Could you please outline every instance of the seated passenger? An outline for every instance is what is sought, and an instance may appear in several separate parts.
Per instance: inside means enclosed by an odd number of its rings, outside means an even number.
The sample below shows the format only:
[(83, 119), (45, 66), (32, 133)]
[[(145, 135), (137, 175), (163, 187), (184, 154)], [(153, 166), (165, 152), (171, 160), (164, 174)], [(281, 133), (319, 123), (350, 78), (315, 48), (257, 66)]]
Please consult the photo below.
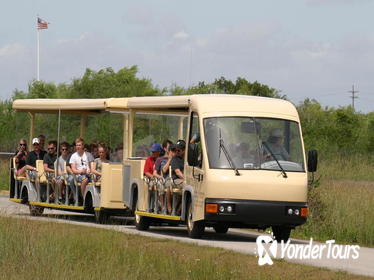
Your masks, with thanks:
[(32, 143), (33, 147), (33, 151), (32, 151), (27, 155), (26, 162), (26, 169), (30, 171), (36, 171), (36, 161), (39, 160), (43, 160), (46, 153), (47, 152), (43, 151), (40, 149), (39, 140), (38, 138), (33, 138)]
[(15, 164), (14, 168), (16, 169), (16, 176), (25, 176), (26, 168), (26, 159), (28, 154), (27, 149), (27, 143), (25, 139), (20, 139), (18, 148), (16, 152), (15, 153)]
[[(172, 157), (168, 156), (169, 151), (169, 147), (173, 144), (170, 140), (164, 140), (162, 146), (162, 147), (164, 151), (164, 156), (162, 156), (158, 157), (155, 163), (154, 169), (153, 176), (157, 178), (161, 178), (166, 179), (169, 175), (169, 168), (171, 160)], [(165, 207), (164, 200), (164, 186), (162, 183), (162, 189), (158, 191), (160, 191), (159, 201), (162, 206), (163, 210), (165, 210), (164, 207)], [(169, 199), (170, 206), (170, 210), (171, 208), (171, 201)]]
[(146, 160), (144, 167), (144, 177), (150, 179), (148, 183), (149, 194), (148, 198), (149, 212), (151, 212), (155, 211), (157, 207), (155, 207), (156, 198), (155, 197), (156, 185), (153, 179), (154, 177), (153, 173), (154, 171), (154, 166), (157, 159), (160, 155), (162, 148), (160, 144), (158, 143), (154, 143), (151, 148), (151, 150), (152, 154)]
[(45, 146), (44, 148), (45, 144), (45, 140), (46, 138), (45, 136), (41, 134), (41, 135), (38, 136), (40, 146), (40, 150), (45, 151)]
[(172, 158), (171, 162), (172, 178), (175, 184), (179, 185), (183, 184), (185, 178), (183, 173), (184, 169), (184, 163), (185, 145), (185, 141), (183, 140), (178, 140), (176, 144), (176, 153), (174, 157)]
[(92, 142), (90, 145), (90, 151), (92, 155), (95, 158), (93, 159), (99, 158), (98, 148), (99, 146), (96, 142)]
[(91, 170), (92, 174), (96, 175), (95, 178), (95, 182), (100, 181), (102, 174), (102, 163), (106, 163), (108, 162), (107, 157), (107, 149), (105, 146), (101, 146), (101, 144), (98, 148), (98, 153), (99, 157), (94, 159), (94, 160), (91, 164)]
[[(172, 158), (171, 163), (172, 177), (174, 184), (175, 187), (181, 190), (182, 190), (185, 184), (184, 183), (185, 178), (183, 173), (184, 171), (184, 165), (185, 145), (186, 145), (184, 140), (178, 140), (176, 144), (176, 153), (174, 157)], [(179, 196), (175, 206), (174, 205), (174, 210), (176, 214), (180, 214), (181, 198), (181, 196)]]
[(74, 174), (71, 168), (70, 159), (72, 155), (76, 152), (76, 149), (75, 140), (70, 147), (66, 161), (66, 165), (67, 177), (66, 181), (68, 185), (70, 190), (69, 199), (69, 204), (73, 204), (74, 202), (74, 198), (76, 191), (76, 187), (74, 181)]
[(282, 142), (283, 136), (282, 130), (278, 128), (274, 128), (271, 132), (269, 137), (264, 146), (264, 154), (265, 160), (274, 160), (273, 156), (271, 154), (275, 156), (277, 160), (282, 160), (287, 161), (291, 160), (289, 154), (284, 147)]
[(112, 156), (111, 159), (111, 161), (116, 162), (122, 162), (123, 158), (123, 143), (119, 143), (115, 149), (115, 151)]
[(55, 169), (54, 164), (57, 158), (57, 150), (56, 152), (57, 142), (55, 141), (49, 141), (48, 146), (48, 151), (45, 155), (43, 159), (43, 161), (44, 171), (49, 172), (55, 172), (54, 167)]
[(66, 162), (68, 158), (70, 152), (69, 149), (69, 145), (67, 142), (63, 142), (60, 146), (60, 154), (61, 154), (55, 163), (55, 168), (57, 177), (56, 178), (56, 182), (58, 194), (59, 202), (61, 202), (63, 197), (65, 196), (65, 175), (67, 174), (64, 174), (65, 170)]
[[(55, 184), (56, 182), (54, 176), (55, 168), (54, 164), (57, 158), (57, 150), (56, 152), (57, 142), (55, 141), (49, 141), (48, 146), (48, 151), (45, 155), (43, 159), (43, 163), (44, 169), (47, 175), (47, 179), (51, 182), (52, 190), (54, 192), (55, 192)], [(52, 193), (51, 192), (50, 198), (52, 200), (56, 199), (54, 193)]]
[(154, 167), (155, 163), (158, 157), (159, 157), (162, 150), (162, 146), (158, 143), (154, 143), (151, 148), (151, 152), (152, 154), (146, 160), (144, 167), (144, 175), (148, 177), (148, 178), (152, 178), (155, 176), (153, 175)]
[(71, 169), (74, 174), (78, 176), (76, 176), (78, 182), (81, 183), (81, 192), (82, 198), (84, 198), (86, 187), (90, 180), (90, 175), (89, 177), (90, 169), (90, 164), (93, 160), (92, 155), (84, 151), (84, 140), (81, 138), (77, 138), (75, 142), (76, 146), (76, 151), (71, 157), (69, 162), (71, 165)]

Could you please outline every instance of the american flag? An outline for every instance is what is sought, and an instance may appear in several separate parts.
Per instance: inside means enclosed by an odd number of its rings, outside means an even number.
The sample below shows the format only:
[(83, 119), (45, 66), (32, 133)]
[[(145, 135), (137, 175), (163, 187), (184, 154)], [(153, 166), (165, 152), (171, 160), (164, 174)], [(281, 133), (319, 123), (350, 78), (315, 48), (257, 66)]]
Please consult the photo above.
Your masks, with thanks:
[(50, 24), (46, 21), (38, 17), (37, 20), (37, 29), (48, 29), (48, 24)]

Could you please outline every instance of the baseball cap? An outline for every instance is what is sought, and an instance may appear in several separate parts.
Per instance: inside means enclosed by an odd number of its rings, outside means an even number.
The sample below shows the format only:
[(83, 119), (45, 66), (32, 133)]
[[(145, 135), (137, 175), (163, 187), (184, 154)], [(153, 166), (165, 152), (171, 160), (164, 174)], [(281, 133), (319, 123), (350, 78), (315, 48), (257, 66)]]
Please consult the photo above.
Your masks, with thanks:
[(184, 149), (185, 149), (186, 144), (184, 140), (178, 140), (176, 143), (176, 147), (183, 150)]
[(33, 138), (32, 143), (33, 144), (39, 144), (40, 142), (38, 138)]
[(154, 143), (151, 148), (151, 152), (161, 152), (163, 149), (161, 145), (162, 144), (156, 143)]

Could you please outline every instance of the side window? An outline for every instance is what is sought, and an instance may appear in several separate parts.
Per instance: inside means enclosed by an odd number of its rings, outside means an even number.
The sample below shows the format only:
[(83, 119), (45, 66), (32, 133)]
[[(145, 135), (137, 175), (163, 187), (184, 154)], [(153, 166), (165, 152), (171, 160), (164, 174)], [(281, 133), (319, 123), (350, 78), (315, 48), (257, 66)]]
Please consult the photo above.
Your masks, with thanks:
[(197, 149), (199, 165), (197, 166), (202, 167), (202, 157), (201, 138), (199, 124), (199, 118), (197, 114), (193, 112), (192, 111), (191, 117), (191, 121), (189, 139), (189, 145), (192, 146), (192, 145)]

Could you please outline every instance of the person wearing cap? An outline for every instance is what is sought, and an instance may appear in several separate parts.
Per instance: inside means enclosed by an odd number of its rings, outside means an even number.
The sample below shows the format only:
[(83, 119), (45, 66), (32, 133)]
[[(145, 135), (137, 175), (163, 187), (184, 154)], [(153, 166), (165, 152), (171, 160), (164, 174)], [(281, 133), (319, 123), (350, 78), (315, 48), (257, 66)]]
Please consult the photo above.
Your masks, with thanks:
[(153, 213), (155, 201), (154, 193), (156, 190), (156, 185), (154, 180), (153, 179), (155, 178), (153, 174), (154, 172), (154, 166), (157, 159), (159, 157), (162, 150), (162, 146), (158, 143), (154, 143), (151, 147), (151, 156), (149, 156), (146, 160), (144, 167), (144, 176), (149, 179), (152, 179), (147, 182), (148, 184), (149, 194), (148, 199), (149, 211)]
[[(170, 163), (172, 158), (175, 154), (175, 146), (169, 139), (163, 141), (162, 147), (164, 151), (164, 156), (162, 156), (158, 157), (155, 163), (153, 175), (157, 178), (161, 178), (165, 179), (170, 176), (169, 175), (169, 171)], [(168, 211), (170, 214), (171, 210), (171, 194), (169, 189), (168, 187), (166, 191), (169, 198), (168, 203)], [(164, 206), (164, 189), (163, 189), (160, 194), (159, 201), (160, 199), (160, 204)]]
[(151, 156), (149, 156), (146, 160), (144, 167), (144, 175), (148, 177), (148, 178), (152, 178), (154, 177), (153, 173), (154, 171), (154, 166), (157, 159), (159, 157), (162, 150), (162, 148), (161, 144), (157, 143), (154, 143), (151, 147)]
[(43, 160), (46, 153), (46, 152), (41, 150), (40, 146), (40, 142), (38, 138), (33, 138), (32, 143), (33, 147), (33, 151), (31, 151), (28, 155), (26, 159), (26, 169), (32, 171), (36, 171), (36, 161), (39, 160)]
[[(268, 149), (266, 146), (264, 147), (265, 151), (265, 155), (264, 156), (266, 160), (273, 160), (273, 155), (272, 157), (271, 153), (275, 156), (277, 160), (282, 160), (289, 161), (290, 159), (289, 153), (287, 152), (282, 143), (283, 135), (282, 130), (278, 128), (274, 128), (276, 129), (271, 130), (270, 136), (268, 138), (266, 142)], [(271, 151), (268, 150), (270, 149)]]
[[(184, 187), (184, 182), (185, 178), (183, 173), (184, 171), (184, 162), (185, 148), (186, 144), (184, 140), (178, 140), (176, 144), (176, 153), (174, 157), (172, 158), (171, 163), (172, 178), (174, 183), (175, 187), (181, 189)], [(180, 212), (181, 200), (181, 196), (180, 196), (177, 201), (176, 206), (174, 210), (178, 213)]]

